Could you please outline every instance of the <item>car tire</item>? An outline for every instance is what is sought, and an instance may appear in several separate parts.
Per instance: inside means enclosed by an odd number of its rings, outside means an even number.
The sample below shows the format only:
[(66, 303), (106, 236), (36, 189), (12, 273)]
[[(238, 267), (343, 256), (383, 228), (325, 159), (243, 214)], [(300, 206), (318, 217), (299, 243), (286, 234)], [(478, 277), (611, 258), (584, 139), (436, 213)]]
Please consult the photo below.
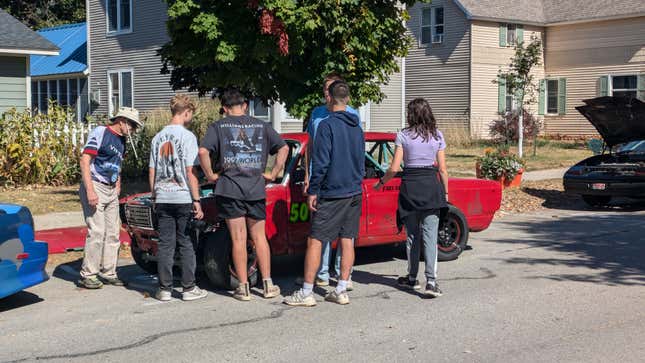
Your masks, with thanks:
[(468, 225), (465, 217), (461, 211), (453, 205), (449, 205), (449, 211), (445, 222), (440, 227), (438, 239), (438, 261), (449, 261), (457, 259), (461, 253), (466, 247), (469, 235)]
[[(209, 233), (204, 237), (203, 256), (203, 263), (204, 271), (210, 282), (216, 287), (228, 290), (235, 290), (239, 285), (239, 281), (234, 272), (231, 250), (232, 244), (228, 230), (223, 228), (214, 232)], [(255, 286), (257, 283), (258, 276), (257, 263), (257, 257), (253, 248), (249, 248), (247, 262), (249, 286)]]
[(130, 248), (132, 256), (135, 262), (139, 267), (145, 271), (150, 274), (157, 274), (158, 272), (157, 265), (156, 261), (148, 261), (144, 256), (145, 252), (140, 249), (137, 241), (135, 236), (131, 235), (131, 241)]
[(611, 200), (611, 196), (586, 195), (582, 195), (582, 198), (585, 203), (592, 207), (602, 207), (608, 205)]

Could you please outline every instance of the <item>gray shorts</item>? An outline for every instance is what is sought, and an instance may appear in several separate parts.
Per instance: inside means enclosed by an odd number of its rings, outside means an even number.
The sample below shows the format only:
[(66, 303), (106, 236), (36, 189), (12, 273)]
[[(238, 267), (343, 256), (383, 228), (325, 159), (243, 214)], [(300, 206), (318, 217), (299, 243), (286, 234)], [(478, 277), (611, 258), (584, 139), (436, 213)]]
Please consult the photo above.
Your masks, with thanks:
[(317, 203), (317, 210), (312, 216), (311, 237), (321, 241), (333, 241), (339, 238), (349, 238), (354, 239), (358, 237), (362, 207), (362, 194), (346, 198), (332, 199), (321, 198)]

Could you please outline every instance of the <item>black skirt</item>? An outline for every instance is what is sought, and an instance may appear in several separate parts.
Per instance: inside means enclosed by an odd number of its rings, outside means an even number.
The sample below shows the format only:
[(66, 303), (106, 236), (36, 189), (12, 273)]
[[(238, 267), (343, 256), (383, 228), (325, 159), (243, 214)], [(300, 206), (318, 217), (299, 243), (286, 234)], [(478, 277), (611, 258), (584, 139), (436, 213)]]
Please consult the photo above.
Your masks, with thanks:
[(417, 213), (434, 214), (438, 215), (441, 222), (447, 215), (447, 203), (445, 193), (445, 189), (439, 173), (437, 167), (411, 167), (404, 168), (398, 200), (397, 219), (397, 225), (400, 233), (403, 227), (404, 221), (407, 216)]

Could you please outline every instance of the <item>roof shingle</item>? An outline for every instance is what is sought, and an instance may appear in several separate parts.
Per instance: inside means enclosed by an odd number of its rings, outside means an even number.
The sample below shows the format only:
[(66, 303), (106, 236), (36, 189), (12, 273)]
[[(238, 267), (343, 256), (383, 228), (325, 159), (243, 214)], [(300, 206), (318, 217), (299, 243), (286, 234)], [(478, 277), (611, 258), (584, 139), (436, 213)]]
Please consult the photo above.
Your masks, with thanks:
[(0, 8), (0, 49), (4, 49), (24, 51), (44, 51), (55, 52), (59, 50), (57, 47), (39, 34), (30, 29), (5, 11)]

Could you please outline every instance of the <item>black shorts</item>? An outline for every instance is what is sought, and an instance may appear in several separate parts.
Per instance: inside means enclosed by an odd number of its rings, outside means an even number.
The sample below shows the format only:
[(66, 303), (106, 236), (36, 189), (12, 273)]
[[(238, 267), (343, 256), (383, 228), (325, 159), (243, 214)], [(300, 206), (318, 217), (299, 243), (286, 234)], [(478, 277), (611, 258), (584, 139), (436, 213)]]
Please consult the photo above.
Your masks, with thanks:
[(258, 220), (266, 220), (266, 203), (265, 199), (253, 201), (248, 201), (235, 199), (222, 196), (216, 196), (216, 205), (219, 217), (226, 219), (230, 219), (242, 217), (246, 217)]
[(313, 214), (311, 232), (311, 237), (323, 242), (328, 242), (336, 240), (338, 238), (357, 238), (358, 236), (362, 206), (362, 196), (360, 194), (352, 197), (336, 199), (319, 199), (317, 202), (317, 211)]

